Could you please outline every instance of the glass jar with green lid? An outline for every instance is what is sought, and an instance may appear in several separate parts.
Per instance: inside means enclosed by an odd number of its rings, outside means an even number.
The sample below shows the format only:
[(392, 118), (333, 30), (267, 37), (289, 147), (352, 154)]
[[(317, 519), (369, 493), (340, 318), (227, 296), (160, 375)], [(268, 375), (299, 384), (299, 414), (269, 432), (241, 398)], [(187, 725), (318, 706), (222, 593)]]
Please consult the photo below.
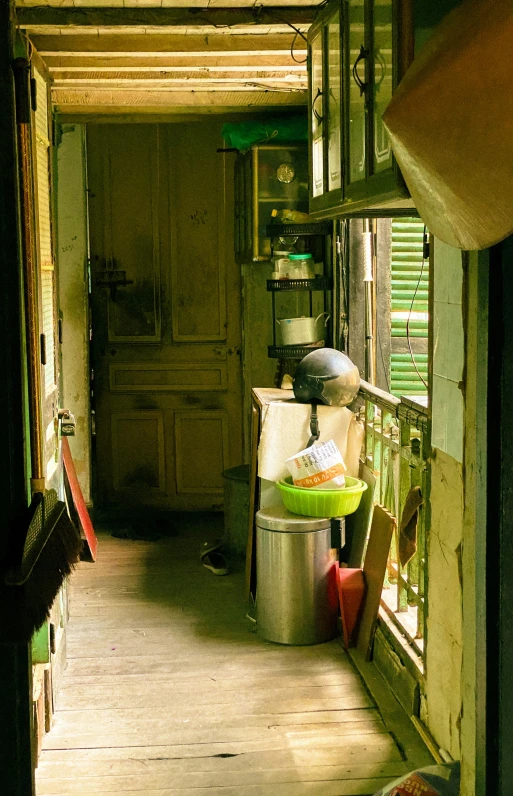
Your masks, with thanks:
[(315, 278), (315, 271), (313, 258), (310, 253), (305, 253), (301, 254), (290, 254), (289, 257), (290, 263), (289, 270), (290, 278), (297, 279), (311, 279)]

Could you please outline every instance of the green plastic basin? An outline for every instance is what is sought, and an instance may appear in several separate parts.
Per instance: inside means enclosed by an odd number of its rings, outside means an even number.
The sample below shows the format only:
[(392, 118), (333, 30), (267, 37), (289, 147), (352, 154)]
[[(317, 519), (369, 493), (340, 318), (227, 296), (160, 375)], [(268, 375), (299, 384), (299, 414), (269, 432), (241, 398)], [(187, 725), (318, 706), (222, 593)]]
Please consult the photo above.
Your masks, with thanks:
[(362, 480), (346, 476), (346, 485), (344, 489), (328, 490), (320, 490), (313, 488), (306, 488), (293, 485), (291, 477), (278, 481), (277, 486), (280, 491), (284, 505), (290, 512), (306, 516), (331, 518), (346, 516), (355, 512), (359, 506), (362, 494), (367, 488), (367, 484)]

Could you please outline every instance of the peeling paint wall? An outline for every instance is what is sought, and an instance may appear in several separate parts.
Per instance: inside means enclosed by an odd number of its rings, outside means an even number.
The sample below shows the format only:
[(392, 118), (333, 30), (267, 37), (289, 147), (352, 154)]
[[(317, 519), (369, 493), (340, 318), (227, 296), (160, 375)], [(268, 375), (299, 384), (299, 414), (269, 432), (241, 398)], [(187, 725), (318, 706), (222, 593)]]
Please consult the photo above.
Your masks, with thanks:
[(84, 499), (88, 505), (91, 501), (91, 458), (89, 356), (87, 213), (86, 205), (85, 162), (85, 125), (62, 125), (62, 134), (57, 153), (56, 171), (57, 179), (57, 254), (59, 269), (59, 309), (62, 314), (63, 326), (63, 336), (61, 349), (62, 399), (61, 404), (76, 416), (76, 436), (69, 439), (70, 447)]
[(464, 400), (463, 393), (464, 349), (463, 308), (462, 302), (463, 282), (462, 252), (435, 240), (433, 259), (433, 345), (432, 440), (433, 448), (431, 478), (431, 527), (428, 543), (428, 562), (429, 570), (426, 669), (426, 698), (422, 707), (423, 718), (437, 742), (457, 760), (460, 756), (462, 638), (462, 604), (461, 555), (463, 532), (464, 490), (463, 466), (464, 424)]
[(463, 476), (462, 465), (443, 451), (435, 449), (432, 461), (431, 507), (432, 511), (428, 556), (429, 568), (426, 679), (427, 703), (427, 724), (436, 741), (456, 759), (460, 756), (461, 685), (462, 647), (461, 568), (461, 554), (463, 511)]

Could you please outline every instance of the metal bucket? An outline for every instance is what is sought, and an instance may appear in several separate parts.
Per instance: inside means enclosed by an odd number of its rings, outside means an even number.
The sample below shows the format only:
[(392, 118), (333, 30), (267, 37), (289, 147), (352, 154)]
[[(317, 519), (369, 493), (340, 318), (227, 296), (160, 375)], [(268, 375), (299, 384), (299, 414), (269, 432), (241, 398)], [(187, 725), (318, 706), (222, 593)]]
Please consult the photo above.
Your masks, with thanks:
[(256, 603), (257, 633), (266, 640), (289, 645), (311, 645), (327, 641), (337, 636), (338, 602), (336, 578), (336, 553), (331, 548), (331, 520), (324, 518), (320, 519), (291, 514), (283, 506), (262, 509), (256, 514), (257, 536), (257, 588)]
[(230, 553), (242, 558), (246, 552), (249, 521), (249, 482), (250, 470), (249, 465), (241, 465), (225, 470), (222, 474), (224, 481), (224, 519), (225, 543)]

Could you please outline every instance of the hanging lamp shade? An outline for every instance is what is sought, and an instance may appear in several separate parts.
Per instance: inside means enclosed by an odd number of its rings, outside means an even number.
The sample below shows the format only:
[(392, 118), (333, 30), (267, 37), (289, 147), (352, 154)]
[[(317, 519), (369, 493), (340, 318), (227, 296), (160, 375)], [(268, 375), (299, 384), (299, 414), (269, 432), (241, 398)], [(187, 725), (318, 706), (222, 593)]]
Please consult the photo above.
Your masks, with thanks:
[(482, 249), (498, 242), (513, 232), (513, 0), (465, 0), (446, 16), (409, 69), (394, 95), (383, 117), (398, 162), (417, 209), (431, 232), (447, 244), (462, 249)]

